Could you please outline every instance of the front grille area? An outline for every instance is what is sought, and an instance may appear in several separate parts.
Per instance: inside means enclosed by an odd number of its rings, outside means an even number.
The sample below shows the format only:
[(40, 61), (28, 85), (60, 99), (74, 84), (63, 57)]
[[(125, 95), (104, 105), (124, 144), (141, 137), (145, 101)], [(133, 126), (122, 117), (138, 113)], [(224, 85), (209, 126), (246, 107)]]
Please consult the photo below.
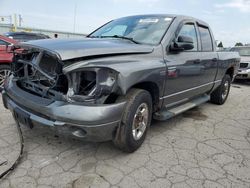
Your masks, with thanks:
[(249, 64), (250, 63), (240, 63), (240, 68), (247, 68)]
[(34, 51), (30, 51), (26, 50), (21, 53), (16, 53), (14, 57), (14, 62), (13, 60), (12, 68), (13, 74), (17, 81), (16, 81), (18, 86), (25, 91), (44, 98), (54, 98), (59, 99), (60, 94), (66, 94), (68, 87), (68, 81), (65, 75), (62, 74), (62, 65), (56, 57), (49, 54), (43, 51), (41, 52)]
[(235, 77), (240, 78), (247, 78), (248, 76), (248, 74), (239, 74)]

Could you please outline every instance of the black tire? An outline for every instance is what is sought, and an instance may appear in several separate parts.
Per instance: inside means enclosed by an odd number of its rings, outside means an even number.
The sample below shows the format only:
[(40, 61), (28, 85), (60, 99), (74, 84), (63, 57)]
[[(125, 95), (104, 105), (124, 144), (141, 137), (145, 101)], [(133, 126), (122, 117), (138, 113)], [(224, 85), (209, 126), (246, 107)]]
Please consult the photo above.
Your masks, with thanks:
[[(119, 126), (116, 131), (116, 134), (114, 135), (113, 142), (115, 146), (124, 151), (129, 153), (133, 152), (139, 148), (142, 144), (145, 139), (147, 131), (151, 123), (152, 115), (152, 98), (149, 92), (141, 89), (131, 89), (125, 97), (120, 97), (116, 100), (121, 101), (127, 100), (126, 106), (124, 110), (121, 122)], [(144, 132), (141, 134), (139, 134), (140, 129), (139, 128), (135, 131), (134, 127), (140, 127), (139, 123), (138, 122), (142, 121), (145, 120), (143, 128)], [(144, 109), (142, 108), (146, 108), (142, 111), (146, 110), (146, 114), (149, 116), (144, 118), (141, 112), (140, 113), (140, 109)], [(136, 134), (140, 135), (142, 136), (138, 137), (133, 135), (138, 135)], [(136, 115), (137, 114), (141, 114), (141, 116), (140, 117)]]
[[(223, 78), (220, 86), (215, 90), (211, 93), (211, 96), (210, 101), (215, 104), (221, 105), (224, 104), (228, 97), (230, 89), (231, 83), (231, 78), (227, 73)], [(227, 82), (228, 86), (226, 86), (225, 85)], [(226, 88), (226, 87), (227, 87), (227, 91)]]
[(0, 89), (4, 88), (3, 87), (3, 86), (4, 79), (2, 78), (6, 75), (4, 75), (6, 70), (7, 71), (10, 71), (11, 69), (10, 65), (6, 64), (0, 64)]

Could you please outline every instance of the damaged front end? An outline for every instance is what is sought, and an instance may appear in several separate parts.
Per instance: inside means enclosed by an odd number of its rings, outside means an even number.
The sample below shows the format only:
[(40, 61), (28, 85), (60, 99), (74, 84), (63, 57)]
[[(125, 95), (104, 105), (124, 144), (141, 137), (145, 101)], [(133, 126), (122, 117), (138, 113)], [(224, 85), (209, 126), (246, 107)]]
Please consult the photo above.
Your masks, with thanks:
[(22, 47), (22, 51), (15, 52), (12, 66), (13, 76), (13, 81), (15, 81), (18, 87), (27, 92), (43, 98), (52, 99), (56, 101), (63, 101), (71, 103), (79, 103), (102, 104), (114, 102), (116, 98), (116, 94), (117, 89), (116, 82), (118, 76), (118, 72), (109, 68), (97, 67), (82, 68), (78, 70), (74, 70), (69, 72), (63, 72), (64, 64), (60, 59), (60, 56), (55, 53), (45, 50), (27, 47)]
[(64, 64), (59, 55), (50, 51), (37, 48), (22, 46), (20, 50), (14, 52), (14, 60), (12, 66), (13, 75), (6, 81), (2, 95), (4, 106), (11, 111), (16, 121), (20, 122), (27, 125), (31, 128), (38, 126), (45, 126), (50, 127), (63, 134), (89, 141), (104, 141), (111, 140), (115, 131), (119, 125), (126, 101), (115, 102), (118, 95), (117, 83), (118, 72), (110, 68), (94, 67), (87, 67), (67, 71)]

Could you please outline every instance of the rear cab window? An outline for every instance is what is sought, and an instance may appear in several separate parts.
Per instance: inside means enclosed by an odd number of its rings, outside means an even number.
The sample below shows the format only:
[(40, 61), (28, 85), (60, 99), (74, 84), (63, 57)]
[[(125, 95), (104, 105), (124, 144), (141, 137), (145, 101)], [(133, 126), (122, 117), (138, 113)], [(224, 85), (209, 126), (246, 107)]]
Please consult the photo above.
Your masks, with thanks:
[(198, 29), (200, 34), (201, 44), (201, 48), (203, 52), (212, 52), (213, 50), (213, 42), (209, 28), (204, 26), (198, 26)]

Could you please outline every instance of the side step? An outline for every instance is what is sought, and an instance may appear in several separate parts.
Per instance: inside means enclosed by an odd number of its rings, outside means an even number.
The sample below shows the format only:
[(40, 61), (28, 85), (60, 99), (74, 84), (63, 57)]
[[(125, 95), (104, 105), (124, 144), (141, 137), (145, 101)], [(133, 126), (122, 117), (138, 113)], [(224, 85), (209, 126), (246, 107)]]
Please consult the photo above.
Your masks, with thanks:
[(179, 106), (173, 108), (167, 109), (157, 112), (153, 115), (153, 118), (160, 121), (163, 121), (171, 118), (188, 110), (198, 106), (210, 100), (210, 96), (208, 95), (202, 95), (201, 97), (197, 98), (194, 99), (190, 101)]

